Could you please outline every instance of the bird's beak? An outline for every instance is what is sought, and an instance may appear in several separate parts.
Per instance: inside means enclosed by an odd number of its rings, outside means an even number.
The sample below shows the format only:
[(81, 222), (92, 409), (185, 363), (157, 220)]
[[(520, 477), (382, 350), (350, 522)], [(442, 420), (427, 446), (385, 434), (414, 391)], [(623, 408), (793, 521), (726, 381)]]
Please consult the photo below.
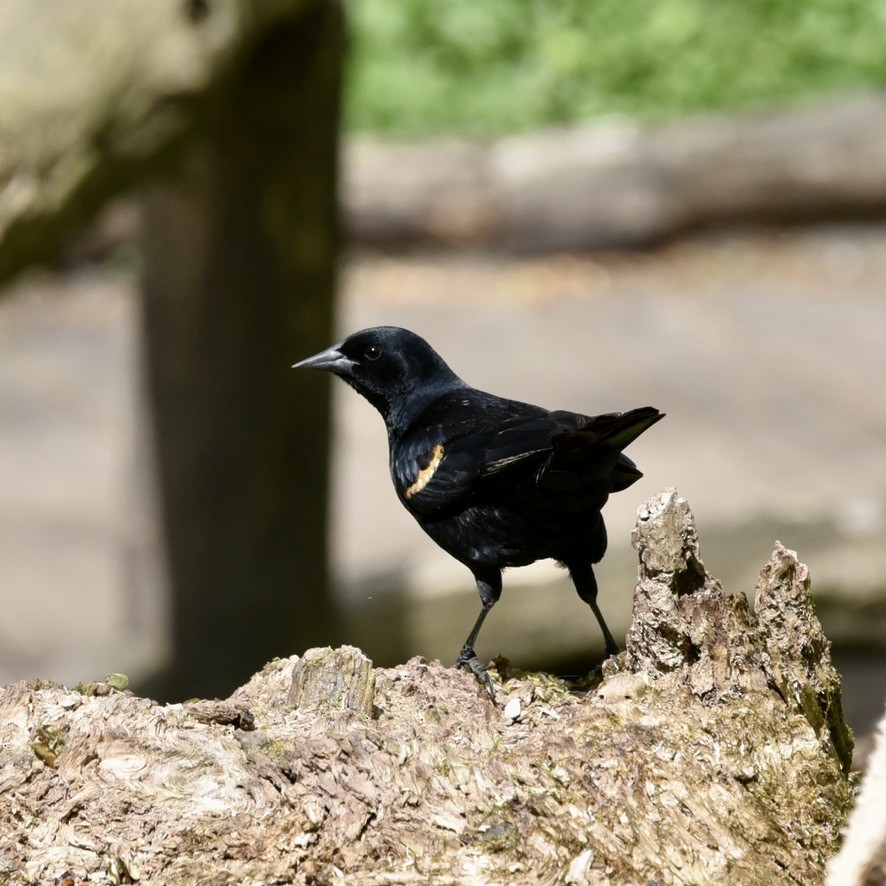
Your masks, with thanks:
[(307, 368), (332, 372), (337, 375), (348, 375), (356, 364), (339, 350), (340, 345), (335, 345), (313, 356), (307, 358), (293, 365), (292, 368)]

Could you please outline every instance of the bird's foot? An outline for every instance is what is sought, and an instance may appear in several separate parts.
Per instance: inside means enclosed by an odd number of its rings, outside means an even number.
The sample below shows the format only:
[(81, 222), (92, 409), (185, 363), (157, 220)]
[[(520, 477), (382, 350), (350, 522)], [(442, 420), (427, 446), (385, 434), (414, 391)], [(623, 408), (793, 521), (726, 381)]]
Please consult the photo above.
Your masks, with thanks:
[(602, 679), (613, 675), (621, 670), (623, 665), (619, 658), (623, 652), (616, 646), (606, 650), (606, 658), (591, 671), (589, 676), (593, 676)]
[(468, 670), (479, 680), (485, 685), (488, 694), (493, 703), (495, 702), (495, 693), (493, 684), (487, 669), (481, 662), (471, 646), (465, 646), (461, 651), (455, 663), (454, 668), (462, 670)]

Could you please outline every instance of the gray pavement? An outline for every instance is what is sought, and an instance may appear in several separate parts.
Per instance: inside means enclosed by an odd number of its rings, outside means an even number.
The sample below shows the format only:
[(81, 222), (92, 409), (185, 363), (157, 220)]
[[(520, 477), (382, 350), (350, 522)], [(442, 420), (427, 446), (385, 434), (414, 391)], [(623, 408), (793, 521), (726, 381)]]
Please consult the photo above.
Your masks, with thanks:
[[(343, 333), (378, 322), (409, 326), (427, 337), (465, 378), (479, 387), (550, 406), (597, 413), (652, 403), (669, 416), (630, 448), (646, 477), (606, 508), (612, 545), (601, 579), (604, 611), (625, 624), (634, 567), (628, 539), (637, 505), (666, 486), (675, 485), (696, 511), (705, 563), (729, 588), (749, 591), (777, 536), (811, 566), (815, 589), (835, 600), (883, 600), (886, 571), (886, 227), (720, 234), (640, 255), (516, 259), (491, 255), (352, 257), (344, 272), (339, 325)], [(96, 268), (63, 277), (40, 275), (20, 282), (0, 310), (0, 683), (40, 674), (71, 682), (119, 670), (136, 676), (163, 658), (164, 602), (147, 476), (148, 448), (137, 380), (137, 310), (134, 281), (122, 273)], [(334, 475), (334, 551), (342, 592), (380, 624), (386, 615), (369, 588), (390, 580), (404, 584), (419, 602), (407, 620), (414, 650), (446, 658), (462, 640), (460, 626), (441, 646), (438, 604), (462, 587), (465, 613), (477, 608), (469, 574), (426, 540), (397, 502), (388, 484), (384, 428), (372, 409), (341, 384), (336, 393), (337, 436)], [(520, 649), (514, 633), (557, 639), (592, 629), (583, 607), (566, 588), (537, 593), (555, 574), (544, 565), (507, 574), (503, 599), (482, 638), (491, 651)], [(883, 690), (866, 662), (863, 668), (869, 696), (882, 698)]]

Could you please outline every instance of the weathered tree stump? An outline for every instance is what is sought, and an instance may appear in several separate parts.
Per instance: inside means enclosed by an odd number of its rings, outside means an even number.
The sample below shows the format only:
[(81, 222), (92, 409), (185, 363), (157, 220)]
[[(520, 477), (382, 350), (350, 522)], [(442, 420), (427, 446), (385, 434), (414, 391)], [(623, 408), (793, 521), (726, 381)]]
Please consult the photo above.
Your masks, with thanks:
[(355, 882), (366, 884), (417, 883), (821, 883), (852, 799), (847, 769), (852, 742), (840, 715), (840, 683), (812, 607), (805, 567), (779, 544), (760, 577), (756, 612), (741, 594), (729, 594), (703, 569), (689, 506), (670, 489), (643, 507), (634, 537), (641, 563), (627, 652), (580, 688), (544, 674), (525, 674), (497, 662), (499, 705), (493, 706), (472, 677), (419, 658), (395, 668), (374, 670), (357, 649), (319, 650), (272, 662), (223, 703), (163, 706), (121, 690), (99, 695), (34, 680), (0, 690), (0, 875), (10, 883), (53, 882), (66, 872), (73, 883), (111, 868), (120, 882), (180, 883)]

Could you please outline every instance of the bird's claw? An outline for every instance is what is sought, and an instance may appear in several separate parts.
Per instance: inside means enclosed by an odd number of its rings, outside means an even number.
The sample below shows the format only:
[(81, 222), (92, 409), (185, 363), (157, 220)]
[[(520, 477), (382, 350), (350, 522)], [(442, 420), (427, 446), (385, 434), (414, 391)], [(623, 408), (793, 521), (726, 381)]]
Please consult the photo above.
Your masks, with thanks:
[(492, 702), (495, 703), (495, 693), (494, 686), (486, 668), (481, 662), (472, 647), (465, 646), (461, 651), (455, 663), (454, 668), (462, 670), (467, 669), (479, 680), (483, 683)]

